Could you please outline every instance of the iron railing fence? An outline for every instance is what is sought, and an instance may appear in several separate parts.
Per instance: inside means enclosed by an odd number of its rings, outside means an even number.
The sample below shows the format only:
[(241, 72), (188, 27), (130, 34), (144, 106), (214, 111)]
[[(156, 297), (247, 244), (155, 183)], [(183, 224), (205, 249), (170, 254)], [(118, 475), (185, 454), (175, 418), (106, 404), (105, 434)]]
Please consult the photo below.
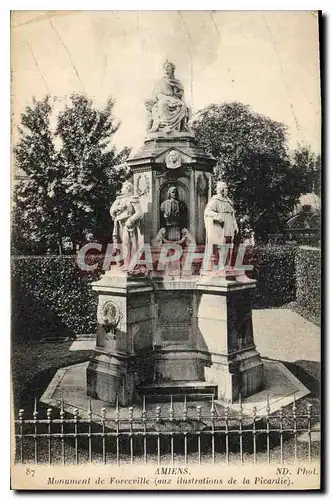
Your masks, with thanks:
[(320, 433), (320, 416), (312, 414), (312, 406), (309, 402), (304, 411), (297, 408), (295, 398), (292, 406), (272, 413), (267, 399), (265, 410), (257, 413), (257, 408), (253, 407), (251, 413), (245, 412), (241, 402), (235, 406), (226, 406), (221, 410), (212, 397), (208, 412), (202, 410), (202, 406), (188, 409), (187, 402), (185, 398), (181, 412), (176, 414), (172, 396), (168, 407), (157, 405), (148, 413), (144, 396), (141, 408), (127, 408), (128, 417), (121, 416), (121, 409), (117, 403), (111, 418), (106, 416), (107, 408), (101, 408), (101, 417), (93, 414), (90, 401), (88, 410), (81, 417), (78, 410), (74, 408), (72, 418), (67, 418), (62, 399), (59, 410), (48, 408), (44, 418), (39, 418), (36, 400), (32, 419), (25, 419), (24, 409), (19, 410), (19, 416), (15, 423), (15, 434), (16, 440), (15, 459), (17, 463), (79, 464), (84, 463), (144, 463), (197, 464), (222, 462), (226, 464), (263, 463), (305, 460), (311, 461), (313, 456), (319, 456), (319, 439), (312, 440), (313, 434)]

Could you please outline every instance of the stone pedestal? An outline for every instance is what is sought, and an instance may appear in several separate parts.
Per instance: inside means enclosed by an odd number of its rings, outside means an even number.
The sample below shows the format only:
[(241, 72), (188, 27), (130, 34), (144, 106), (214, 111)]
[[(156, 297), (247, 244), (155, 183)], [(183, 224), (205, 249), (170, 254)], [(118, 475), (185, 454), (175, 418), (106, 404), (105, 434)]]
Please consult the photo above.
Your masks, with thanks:
[(97, 336), (95, 352), (87, 368), (87, 395), (115, 405), (117, 397), (121, 405), (128, 405), (135, 401), (137, 394), (136, 387), (141, 384), (151, 383), (153, 370), (151, 366), (152, 361), (153, 329), (153, 317), (151, 303), (151, 284), (144, 279), (130, 279), (124, 274), (107, 273), (97, 282), (93, 283), (93, 288), (99, 295), (97, 317)]
[(213, 275), (201, 277), (197, 284), (198, 296), (198, 307), (197, 311), (199, 339), (202, 343), (201, 348), (208, 350), (211, 356), (211, 366), (205, 368), (205, 381), (218, 385), (218, 399), (232, 403), (239, 399), (239, 394), (245, 398), (260, 391), (264, 384), (263, 364), (254, 344), (252, 320), (251, 299), (251, 293), (255, 286), (255, 281), (242, 276), (235, 276), (231, 279)]
[(197, 301), (196, 290), (197, 276), (185, 279), (175, 278), (171, 280), (154, 281), (155, 322), (154, 339), (154, 382), (157, 384), (169, 382), (200, 382), (205, 381), (204, 368), (211, 364), (209, 353), (204, 350), (199, 350), (197, 344)]
[(216, 387), (218, 399), (232, 403), (238, 401), (240, 392), (243, 399), (262, 390), (264, 383), (263, 365), (254, 343), (251, 310), (251, 293), (255, 286), (255, 281), (247, 278), (243, 273), (223, 276), (208, 275), (183, 279), (162, 280), (151, 278), (133, 279), (107, 272), (92, 288), (99, 293), (98, 310), (98, 327), (96, 348), (87, 370), (87, 395), (114, 404), (118, 398), (120, 405), (133, 405), (141, 396), (148, 385), (150, 393), (156, 386), (156, 395), (171, 384), (174, 391), (185, 391), (190, 383), (189, 391), (195, 383), (209, 387)]

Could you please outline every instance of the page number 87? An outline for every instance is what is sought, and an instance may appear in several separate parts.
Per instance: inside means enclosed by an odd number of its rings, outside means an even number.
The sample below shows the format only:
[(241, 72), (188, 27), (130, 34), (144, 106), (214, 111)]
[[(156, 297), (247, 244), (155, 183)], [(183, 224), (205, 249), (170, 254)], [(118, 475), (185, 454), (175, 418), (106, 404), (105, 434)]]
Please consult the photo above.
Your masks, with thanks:
[(26, 475), (33, 477), (34, 477), (35, 473), (35, 469), (28, 468), (27, 467), (25, 471)]

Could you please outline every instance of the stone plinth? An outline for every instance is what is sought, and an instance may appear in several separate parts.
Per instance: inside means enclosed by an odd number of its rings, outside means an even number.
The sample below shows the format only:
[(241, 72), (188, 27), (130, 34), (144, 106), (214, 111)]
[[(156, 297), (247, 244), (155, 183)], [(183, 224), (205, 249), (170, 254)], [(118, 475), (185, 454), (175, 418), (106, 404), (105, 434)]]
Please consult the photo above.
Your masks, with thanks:
[[(89, 398), (86, 392), (87, 378), (87, 362), (82, 363), (58, 369), (41, 398), (40, 402), (58, 409), (63, 401), (65, 411), (73, 415), (77, 409), (81, 418), (89, 418), (91, 408), (93, 421), (100, 422), (102, 415), (102, 409), (106, 409), (106, 419), (114, 419), (110, 423), (114, 426), (114, 421), (117, 417), (117, 410), (114, 405), (93, 397)], [(253, 409), (256, 408), (257, 420), (266, 413), (267, 397), (269, 401), (271, 414), (293, 403), (308, 395), (310, 391), (280, 362), (263, 359), (266, 382), (263, 390), (247, 398), (242, 398), (242, 408), (243, 416), (247, 415), (252, 419)], [(145, 396), (146, 402), (146, 409), (149, 415), (155, 415), (156, 404), (153, 395), (158, 394), (158, 404), (161, 408), (161, 415), (169, 419), (170, 394), (175, 394), (177, 384), (142, 386), (142, 392)], [(210, 416), (211, 402), (211, 396), (214, 391), (214, 386), (202, 383), (196, 383), (192, 397), (187, 396), (188, 418), (196, 418), (197, 404), (202, 406), (202, 415)], [(179, 392), (179, 398), (172, 398), (176, 417), (182, 418), (184, 394), (188, 394), (185, 390), (189, 384), (189, 389), (193, 389), (193, 384), (183, 383)], [(142, 415), (142, 404), (143, 396), (133, 404), (134, 410), (134, 417), (140, 419)], [(216, 400), (215, 405), (216, 415), (224, 415), (225, 402)], [(129, 420), (129, 414), (128, 407), (121, 407), (120, 412), (120, 417)], [(233, 411), (240, 410), (239, 404), (235, 404), (232, 408)]]
[(124, 274), (107, 273), (97, 282), (93, 283), (93, 289), (99, 294), (97, 316), (97, 337), (95, 351), (87, 369), (87, 395), (114, 404), (118, 396), (120, 404), (125, 405), (134, 402), (136, 395), (136, 387), (141, 384), (151, 383), (151, 375), (153, 371), (151, 367), (152, 360), (153, 330), (152, 322), (151, 293), (152, 289), (151, 284), (144, 279), (130, 279)]
[(247, 397), (261, 390), (264, 384), (263, 364), (254, 344), (250, 296), (256, 282), (239, 273), (219, 275), (192, 276), (183, 279), (133, 278), (114, 273), (106, 273), (99, 282), (93, 284), (93, 289), (99, 293), (98, 308), (98, 328), (95, 352), (87, 371), (88, 395), (113, 404), (118, 397), (121, 405), (133, 404), (139, 394), (139, 387), (172, 383), (177, 391), (189, 383), (204, 383), (217, 387), (218, 399), (234, 403), (240, 395)]
[(235, 276), (231, 279), (211, 275), (201, 277), (197, 284), (197, 288), (199, 292), (197, 313), (199, 338), (203, 341), (201, 348), (207, 349), (211, 356), (211, 366), (205, 368), (205, 381), (218, 385), (218, 399), (233, 403), (237, 401), (241, 392), (242, 397), (247, 397), (260, 391), (264, 385), (264, 375), (263, 364), (254, 344), (252, 320), (251, 293), (255, 286), (255, 281), (242, 276)]

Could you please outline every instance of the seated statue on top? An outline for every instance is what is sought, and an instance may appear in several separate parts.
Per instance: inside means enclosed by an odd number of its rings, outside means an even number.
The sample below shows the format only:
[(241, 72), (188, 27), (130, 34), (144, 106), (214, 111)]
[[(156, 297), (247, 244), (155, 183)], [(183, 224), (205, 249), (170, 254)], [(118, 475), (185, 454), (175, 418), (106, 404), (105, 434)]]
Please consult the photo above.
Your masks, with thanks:
[(157, 81), (154, 90), (153, 99), (144, 101), (149, 114), (148, 132), (169, 132), (173, 131), (184, 132), (190, 132), (188, 121), (190, 117), (190, 111), (183, 99), (184, 90), (180, 81), (174, 77), (175, 67), (174, 63), (167, 60), (164, 64), (165, 77)]

